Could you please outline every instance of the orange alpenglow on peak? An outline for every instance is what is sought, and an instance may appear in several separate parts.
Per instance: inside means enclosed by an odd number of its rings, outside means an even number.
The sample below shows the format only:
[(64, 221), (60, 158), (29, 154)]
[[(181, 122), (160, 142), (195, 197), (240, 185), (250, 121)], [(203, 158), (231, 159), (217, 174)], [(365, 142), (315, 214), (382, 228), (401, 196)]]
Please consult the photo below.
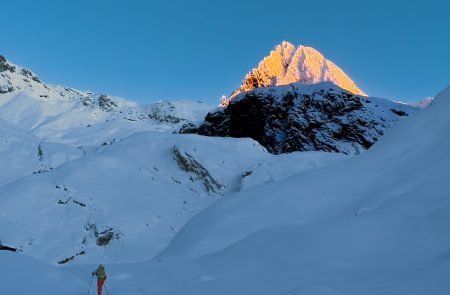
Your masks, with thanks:
[(292, 83), (314, 84), (322, 82), (330, 82), (346, 90), (359, 95), (366, 95), (363, 91), (359, 89), (353, 81), (338, 67), (332, 62), (328, 60), (319, 52), (313, 48), (300, 45), (297, 47), (288, 42), (284, 41), (269, 53), (270, 54), (261, 61), (257, 67), (247, 74), (240, 88), (236, 90), (224, 104), (227, 105), (234, 97), (240, 93), (263, 87), (285, 85)]

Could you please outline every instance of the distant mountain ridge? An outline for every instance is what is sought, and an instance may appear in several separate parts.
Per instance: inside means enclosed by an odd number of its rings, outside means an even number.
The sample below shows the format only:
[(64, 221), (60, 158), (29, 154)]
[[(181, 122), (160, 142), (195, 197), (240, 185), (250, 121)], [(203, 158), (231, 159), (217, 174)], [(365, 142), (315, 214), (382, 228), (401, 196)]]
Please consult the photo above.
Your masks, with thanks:
[(285, 41), (273, 49), (269, 55), (262, 60), (259, 65), (248, 73), (239, 88), (233, 92), (229, 99), (224, 101), (224, 106), (240, 93), (263, 87), (285, 85), (293, 83), (312, 84), (323, 82), (330, 82), (342, 88), (355, 94), (367, 96), (364, 92), (358, 88), (348, 75), (332, 62), (328, 60), (319, 52), (313, 48), (300, 45), (297, 47), (290, 43)]
[(434, 98), (435, 97), (427, 97), (423, 99), (414, 103), (411, 103), (412, 106), (416, 106), (422, 108), (422, 109), (426, 108), (433, 102)]
[(36, 74), (27, 69), (9, 62), (5, 57), (0, 56), (0, 118), (31, 132), (40, 138), (47, 140), (74, 145), (96, 145), (128, 136), (139, 131), (153, 131), (176, 132), (183, 124), (200, 122), (212, 107), (204, 103), (193, 101), (162, 101), (147, 105), (141, 105), (125, 99), (104, 94), (97, 94), (87, 91), (82, 91), (67, 87), (47, 84), (41, 81)]

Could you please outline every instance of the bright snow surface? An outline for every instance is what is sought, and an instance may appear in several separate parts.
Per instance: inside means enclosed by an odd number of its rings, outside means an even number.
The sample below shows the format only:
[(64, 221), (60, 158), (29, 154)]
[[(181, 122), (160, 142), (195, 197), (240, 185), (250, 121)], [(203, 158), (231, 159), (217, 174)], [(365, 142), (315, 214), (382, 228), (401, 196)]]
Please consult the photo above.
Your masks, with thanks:
[[(46, 264), (30, 257), (19, 255), (9, 252), (0, 251), (0, 260), (1, 264), (0, 271), (0, 281), (1, 285), (0, 289), (3, 294), (10, 294), (26, 295), (28, 294), (51, 295), (66, 294), (64, 295), (87, 294), (88, 290), (88, 284), (68, 271), (57, 267)], [(94, 294), (91, 289), (92, 294)]]
[[(448, 153), (450, 142), (446, 136), (450, 125), (450, 87), (437, 96), (430, 108), (390, 130), (372, 150), (344, 162), (304, 172), (281, 181), (260, 185), (229, 196), (201, 213), (186, 225), (172, 243), (160, 256), (146, 264), (110, 265), (110, 289), (118, 293), (137, 294), (397, 294), (447, 294), (450, 290), (448, 275), (450, 268), (450, 235), (447, 227), (450, 222), (449, 175), (450, 160)], [(84, 275), (88, 268), (79, 267), (74, 271)]]

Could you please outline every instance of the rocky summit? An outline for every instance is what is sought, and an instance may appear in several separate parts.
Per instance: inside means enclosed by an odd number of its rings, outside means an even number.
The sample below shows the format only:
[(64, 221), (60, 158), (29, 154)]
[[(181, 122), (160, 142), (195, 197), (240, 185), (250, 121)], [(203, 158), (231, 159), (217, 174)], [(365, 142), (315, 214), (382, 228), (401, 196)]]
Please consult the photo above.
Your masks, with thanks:
[(314, 85), (305, 85), (301, 83), (295, 83), (290, 85), (259, 88), (237, 95), (227, 107), (217, 109), (206, 116), (205, 121), (198, 129), (198, 134), (212, 136), (249, 137), (254, 139), (267, 148), (269, 152), (276, 154), (298, 151), (318, 151), (337, 152), (347, 154), (355, 154), (367, 149), (373, 145), (384, 132), (401, 118), (406, 117), (416, 112), (418, 108), (384, 99), (376, 98), (370, 98), (354, 94), (331, 83), (321, 83)]
[(256, 68), (252, 69), (245, 77), (240, 87), (234, 91), (228, 99), (224, 100), (223, 104), (226, 105), (240, 93), (263, 87), (285, 85), (298, 82), (304, 84), (314, 84), (322, 82), (330, 82), (346, 90), (359, 95), (366, 95), (361, 89), (360, 90), (348, 75), (332, 62), (324, 57), (320, 52), (313, 48), (300, 45), (297, 47), (288, 42), (284, 41), (270, 52), (270, 54), (263, 59)]

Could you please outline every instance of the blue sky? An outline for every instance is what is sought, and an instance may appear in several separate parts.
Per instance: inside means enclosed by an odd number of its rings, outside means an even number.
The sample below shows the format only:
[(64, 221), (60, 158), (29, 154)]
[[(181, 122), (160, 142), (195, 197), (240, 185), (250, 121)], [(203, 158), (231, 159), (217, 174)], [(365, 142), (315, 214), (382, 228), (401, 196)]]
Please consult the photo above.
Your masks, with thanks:
[(450, 0), (409, 1), (399, 0), (356, 1), (348, 0), (298, 1), (232, 0), (222, 1), (184, 0), (40, 0), (0, 0), (2, 15), (1, 23), (0, 52), (13, 62), (30, 68), (46, 82), (120, 96), (145, 103), (160, 99), (193, 99), (216, 103), (222, 94), (229, 94), (238, 87), (245, 74), (252, 68), (277, 44), (283, 40), (314, 47), (339, 66), (369, 95), (412, 101), (434, 95), (450, 83)]

